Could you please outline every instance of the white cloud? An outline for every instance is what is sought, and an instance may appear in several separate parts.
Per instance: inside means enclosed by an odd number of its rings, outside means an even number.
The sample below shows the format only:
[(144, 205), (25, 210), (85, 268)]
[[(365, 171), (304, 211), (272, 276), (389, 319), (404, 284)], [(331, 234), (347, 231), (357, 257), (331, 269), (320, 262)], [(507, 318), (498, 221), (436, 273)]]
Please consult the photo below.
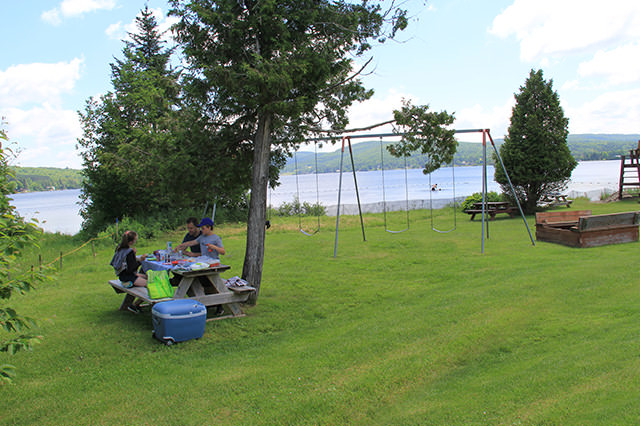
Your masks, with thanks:
[(40, 167), (44, 166), (65, 168), (63, 167), (81, 168), (82, 161), (75, 151), (76, 139), (82, 135), (82, 130), (76, 112), (57, 108), (50, 105), (43, 105), (26, 110), (15, 108), (3, 109), (0, 113), (7, 121), (7, 133), (11, 142), (16, 142), (19, 149), (19, 154), (17, 158), (17, 165)]
[(62, 22), (62, 18), (68, 18), (77, 17), (87, 13), (99, 10), (112, 10), (116, 5), (116, 0), (63, 0), (58, 7), (46, 11), (41, 14), (41, 19), (53, 25), (58, 25)]
[(121, 35), (124, 34), (121, 21), (117, 21), (119, 22), (109, 25), (105, 31), (105, 34), (111, 39), (113, 39), (118, 40), (122, 38)]
[(81, 168), (81, 162), (75, 151), (76, 140), (81, 134), (81, 128), (76, 111), (64, 109), (62, 99), (64, 95), (72, 92), (80, 76), (84, 60), (77, 58), (70, 61), (50, 64), (38, 63), (16, 65), (0, 72), (0, 116), (5, 117), (8, 124), (6, 128), (11, 141), (16, 142), (20, 151), (17, 161), (18, 165), (65, 167)]
[[(507, 131), (512, 113), (512, 109), (516, 100), (512, 97), (501, 105), (494, 106), (488, 109), (484, 106), (477, 104), (471, 107), (462, 109), (455, 114), (456, 117), (455, 128), (459, 130), (464, 129), (489, 129), (493, 140), (504, 137)], [(462, 141), (480, 141), (481, 137), (477, 135), (467, 134), (461, 134), (458, 139)]]
[(489, 32), (499, 37), (505, 38), (513, 35), (520, 43), (522, 60), (532, 62), (541, 60), (550, 56), (556, 57), (573, 53), (590, 52), (636, 39), (640, 34), (640, 2), (625, 0), (610, 0), (605, 3), (595, 0), (516, 0), (495, 18)]
[(58, 9), (53, 9), (43, 12), (41, 15), (41, 19), (46, 22), (52, 25), (56, 26), (61, 24), (62, 22)]
[(570, 133), (638, 133), (640, 129), (640, 88), (626, 91), (619, 91), (604, 93), (591, 101), (575, 107), (568, 105), (565, 109), (565, 113), (569, 118), (569, 125)]
[(60, 9), (65, 17), (72, 17), (99, 10), (112, 10), (116, 5), (116, 0), (63, 0), (60, 6)]
[(4, 71), (0, 70), (0, 105), (6, 107), (48, 103), (53, 104), (59, 104), (61, 94), (71, 92), (80, 76), (84, 60), (76, 58), (68, 62), (61, 62), (52, 64), (42, 63), (23, 64), (12, 66)]
[(607, 51), (602, 50), (597, 52), (591, 60), (584, 62), (579, 65), (578, 72), (581, 77), (604, 77), (608, 83), (613, 85), (640, 82), (640, 42), (628, 44)]

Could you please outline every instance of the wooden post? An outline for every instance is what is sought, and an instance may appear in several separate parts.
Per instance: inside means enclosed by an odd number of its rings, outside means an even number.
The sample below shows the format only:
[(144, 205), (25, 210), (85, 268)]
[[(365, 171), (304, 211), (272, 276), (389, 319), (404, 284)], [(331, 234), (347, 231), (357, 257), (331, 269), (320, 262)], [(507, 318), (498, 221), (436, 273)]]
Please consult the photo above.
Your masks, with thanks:
[(39, 270), (42, 271), (42, 256), (40, 253), (38, 258), (39, 264)]
[(60, 255), (60, 269), (62, 269), (63, 263), (63, 253), (61, 250)]

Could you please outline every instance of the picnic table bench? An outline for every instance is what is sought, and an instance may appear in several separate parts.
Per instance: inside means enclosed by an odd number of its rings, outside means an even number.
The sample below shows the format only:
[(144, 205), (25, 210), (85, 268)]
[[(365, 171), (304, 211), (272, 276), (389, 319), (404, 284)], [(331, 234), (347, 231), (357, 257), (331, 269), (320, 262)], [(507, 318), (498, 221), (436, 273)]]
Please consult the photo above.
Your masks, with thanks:
[[(509, 214), (510, 217), (513, 217), (516, 212), (517, 214), (517, 209), (511, 206), (510, 206), (509, 202), (485, 202), (485, 214), (489, 215), (489, 220), (494, 220), (496, 215), (502, 213)], [(465, 210), (464, 212), (471, 215), (470, 220), (473, 220), (477, 214), (482, 214), (483, 210), (483, 202), (478, 202), (473, 204), (473, 208)]]
[(591, 215), (591, 210), (580, 210), (576, 211), (550, 212), (536, 213), (536, 240), (556, 243), (574, 247), (593, 247), (610, 244), (614, 244), (638, 241), (640, 218), (640, 212), (630, 212), (596, 215)]
[[(118, 279), (108, 281), (116, 293), (120, 294), (124, 293), (125, 297), (119, 309), (126, 310), (137, 297), (149, 304), (154, 304), (163, 301), (186, 298), (194, 299), (204, 304), (208, 308), (222, 306), (225, 315), (210, 318), (206, 321), (234, 317), (245, 316), (239, 305), (248, 300), (255, 288), (250, 286), (234, 287), (226, 287), (226, 281), (220, 277), (220, 272), (230, 269), (226, 264), (202, 269), (188, 271), (172, 270), (173, 276), (179, 276), (180, 280), (175, 290), (173, 297), (169, 298), (155, 299), (150, 298), (146, 287), (124, 287)], [(162, 267), (160, 262), (153, 262), (143, 261), (143, 267), (153, 268), (172, 269)]]

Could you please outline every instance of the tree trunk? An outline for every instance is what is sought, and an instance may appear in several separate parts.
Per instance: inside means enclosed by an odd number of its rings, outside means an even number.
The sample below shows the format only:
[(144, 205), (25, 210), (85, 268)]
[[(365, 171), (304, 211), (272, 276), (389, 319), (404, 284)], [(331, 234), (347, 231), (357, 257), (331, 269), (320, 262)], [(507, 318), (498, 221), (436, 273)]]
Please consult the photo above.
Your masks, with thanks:
[(252, 167), (252, 179), (247, 228), (247, 239), (242, 277), (257, 289), (250, 301), (251, 305), (256, 303), (260, 288), (264, 257), (266, 208), (270, 158), (271, 134), (271, 116), (268, 112), (260, 115), (258, 122), (258, 130), (254, 142), (254, 155)]

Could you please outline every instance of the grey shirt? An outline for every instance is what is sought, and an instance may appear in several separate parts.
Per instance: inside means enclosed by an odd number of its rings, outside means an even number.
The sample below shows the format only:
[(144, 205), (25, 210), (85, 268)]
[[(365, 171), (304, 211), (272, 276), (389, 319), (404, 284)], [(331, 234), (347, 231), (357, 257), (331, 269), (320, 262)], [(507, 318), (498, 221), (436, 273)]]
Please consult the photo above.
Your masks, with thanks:
[(201, 256), (206, 256), (215, 259), (219, 259), (219, 253), (215, 249), (211, 251), (206, 247), (206, 244), (212, 244), (219, 247), (223, 248), (223, 244), (221, 239), (218, 235), (214, 234), (207, 236), (202, 234), (195, 239), (200, 243)]

